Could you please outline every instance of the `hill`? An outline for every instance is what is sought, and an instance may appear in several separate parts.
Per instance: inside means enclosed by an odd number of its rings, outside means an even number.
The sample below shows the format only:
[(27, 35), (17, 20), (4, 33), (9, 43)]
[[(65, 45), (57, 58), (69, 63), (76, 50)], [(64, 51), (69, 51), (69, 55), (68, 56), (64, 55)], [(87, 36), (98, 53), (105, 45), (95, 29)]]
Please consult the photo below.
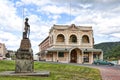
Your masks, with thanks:
[(96, 44), (95, 43), (94, 48), (98, 49), (102, 49), (104, 54), (104, 59), (109, 59), (113, 60), (114, 59), (118, 59), (117, 55), (118, 57), (120, 53), (120, 42), (103, 42), (105, 43)]

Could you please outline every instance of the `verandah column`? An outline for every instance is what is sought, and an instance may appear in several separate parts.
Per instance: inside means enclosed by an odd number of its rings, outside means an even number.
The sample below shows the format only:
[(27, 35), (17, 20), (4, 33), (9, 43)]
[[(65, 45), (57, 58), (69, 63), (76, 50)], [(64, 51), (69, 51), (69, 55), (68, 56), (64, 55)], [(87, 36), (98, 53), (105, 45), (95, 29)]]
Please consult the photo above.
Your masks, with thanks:
[(68, 63), (70, 63), (71, 55), (70, 57), (71, 51), (69, 51), (68, 56)]
[(91, 65), (93, 62), (93, 50), (91, 53), (91, 60), (90, 58), (91, 62), (90, 60)]
[(100, 59), (103, 59), (103, 50), (100, 55)]
[(84, 63), (84, 59), (83, 61), (84, 58), (83, 55), (84, 57), (84, 53), (82, 49), (81, 61), (81, 63)]
[(57, 62), (59, 62), (58, 57), (58, 50), (57, 53)]

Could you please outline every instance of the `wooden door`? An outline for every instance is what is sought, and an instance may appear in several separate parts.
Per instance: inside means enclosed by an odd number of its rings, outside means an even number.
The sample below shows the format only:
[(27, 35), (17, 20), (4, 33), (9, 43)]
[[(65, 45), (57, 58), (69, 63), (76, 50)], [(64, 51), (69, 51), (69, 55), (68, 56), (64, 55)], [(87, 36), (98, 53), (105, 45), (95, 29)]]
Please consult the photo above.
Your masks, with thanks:
[(69, 62), (73, 63), (77, 63), (77, 54), (76, 50), (72, 50), (71, 53), (71, 61)]

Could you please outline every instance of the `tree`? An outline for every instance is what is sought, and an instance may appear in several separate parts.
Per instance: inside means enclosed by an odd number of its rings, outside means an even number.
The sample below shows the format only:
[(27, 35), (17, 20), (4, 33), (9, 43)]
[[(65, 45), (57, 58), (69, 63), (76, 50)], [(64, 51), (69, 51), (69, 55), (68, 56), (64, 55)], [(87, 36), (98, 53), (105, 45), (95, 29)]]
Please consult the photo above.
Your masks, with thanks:
[(10, 54), (8, 53), (6, 53), (5, 57), (10, 58)]

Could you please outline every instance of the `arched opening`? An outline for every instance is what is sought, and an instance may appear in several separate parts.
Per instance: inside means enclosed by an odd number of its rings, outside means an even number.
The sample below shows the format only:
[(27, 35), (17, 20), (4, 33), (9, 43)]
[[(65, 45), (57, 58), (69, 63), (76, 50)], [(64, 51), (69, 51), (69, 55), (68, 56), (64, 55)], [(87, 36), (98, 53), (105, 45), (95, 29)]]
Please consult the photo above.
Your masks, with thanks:
[(69, 41), (71, 43), (77, 43), (77, 39), (76, 35), (71, 35)]
[(63, 34), (59, 34), (57, 37), (57, 42), (64, 42), (64, 35)]
[(89, 43), (89, 37), (86, 35), (85, 34), (82, 38), (82, 43)]
[(77, 51), (75, 49), (71, 51), (70, 58), (71, 56), (70, 62), (73, 63), (77, 63)]
[(82, 63), (81, 60), (82, 62), (81, 58), (82, 60), (81, 55), (82, 57), (82, 52), (79, 48), (75, 48), (71, 50), (70, 55), (70, 62), (73, 63)]

